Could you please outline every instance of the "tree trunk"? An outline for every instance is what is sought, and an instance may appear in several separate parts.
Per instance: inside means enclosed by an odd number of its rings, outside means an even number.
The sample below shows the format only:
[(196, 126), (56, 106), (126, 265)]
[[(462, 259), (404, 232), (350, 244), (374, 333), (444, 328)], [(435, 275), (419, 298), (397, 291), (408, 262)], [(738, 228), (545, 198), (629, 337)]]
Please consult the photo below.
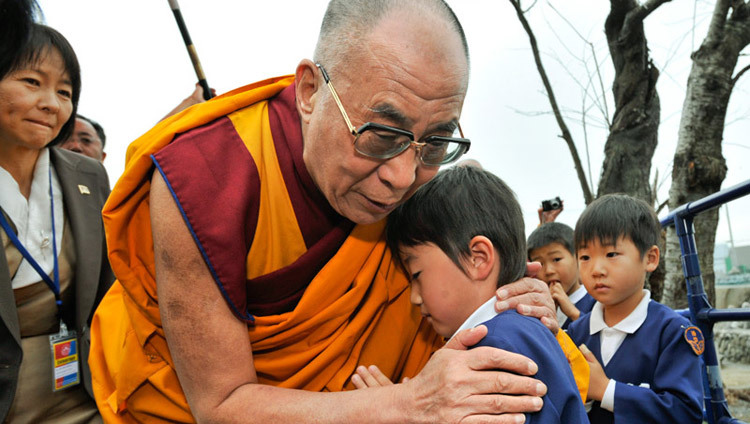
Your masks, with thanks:
[[(722, 137), (728, 103), (734, 82), (732, 76), (740, 52), (750, 41), (750, 5), (742, 1), (719, 0), (716, 5), (707, 37), (692, 57), (693, 61), (680, 123), (677, 147), (674, 158), (669, 204), (670, 210), (688, 202), (700, 199), (719, 190), (726, 174), (727, 168), (722, 152)], [(718, 208), (697, 216), (694, 222), (696, 244), (705, 288), (710, 303), (714, 304), (715, 297), (713, 263), (713, 254), (718, 216)], [(686, 287), (681, 264), (679, 242), (673, 227), (667, 231), (666, 273), (663, 302), (674, 308), (683, 308), (687, 306)], [(734, 11), (729, 18), (730, 7)]]
[(608, 138), (605, 145), (605, 157), (598, 189), (598, 196), (610, 193), (625, 193), (644, 200), (653, 205), (649, 179), (652, 159), (658, 140), (658, 130), (660, 118), (660, 104), (656, 86), (659, 73), (649, 58), (648, 48), (642, 21), (663, 2), (658, 2), (648, 11), (635, 0), (611, 0), (611, 10), (605, 24), (605, 30), (615, 70), (613, 89), (616, 109)]

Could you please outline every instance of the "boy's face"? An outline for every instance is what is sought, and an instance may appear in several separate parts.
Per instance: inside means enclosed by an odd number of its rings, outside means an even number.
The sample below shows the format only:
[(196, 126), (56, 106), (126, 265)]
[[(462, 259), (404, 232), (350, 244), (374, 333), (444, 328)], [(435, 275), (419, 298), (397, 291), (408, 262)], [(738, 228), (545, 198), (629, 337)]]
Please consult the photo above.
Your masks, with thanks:
[(557, 282), (561, 284), (566, 294), (571, 295), (579, 286), (578, 265), (573, 255), (560, 243), (554, 242), (533, 250), (530, 253), (530, 261), (541, 262), (542, 268), (537, 275), (538, 278), (550, 285)]
[(589, 294), (602, 304), (608, 309), (621, 307), (626, 311), (633, 310), (641, 299), (646, 273), (655, 270), (658, 265), (659, 257), (658, 247), (654, 246), (647, 250), (642, 257), (638, 249), (629, 237), (620, 236), (614, 245), (602, 245), (599, 240), (595, 240), (577, 249), (578, 263), (581, 280)]
[(402, 247), (401, 252), (403, 260), (411, 282), (411, 302), (420, 308), (422, 315), (427, 318), (437, 333), (446, 338), (450, 338), (469, 316), (481, 305), (494, 296), (496, 284), (489, 284), (475, 281), (461, 270), (440, 248), (431, 243), (408, 247)]

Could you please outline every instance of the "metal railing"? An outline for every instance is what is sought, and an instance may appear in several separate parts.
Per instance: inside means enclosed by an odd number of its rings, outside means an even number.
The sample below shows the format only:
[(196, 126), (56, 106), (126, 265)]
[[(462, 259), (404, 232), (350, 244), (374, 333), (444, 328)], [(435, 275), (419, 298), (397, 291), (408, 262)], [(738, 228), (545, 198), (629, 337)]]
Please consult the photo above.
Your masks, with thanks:
[(700, 213), (741, 197), (750, 194), (750, 180), (720, 191), (693, 202), (688, 203), (677, 208), (660, 221), (663, 227), (674, 225), (680, 243), (683, 272), (686, 280), (690, 319), (703, 333), (705, 341), (705, 349), (702, 355), (702, 371), (704, 390), (704, 419), (710, 424), (743, 423), (731, 416), (724, 393), (714, 340), (713, 327), (716, 322), (725, 321), (750, 321), (750, 309), (744, 308), (716, 309), (709, 304), (703, 283), (694, 235), (693, 218)]

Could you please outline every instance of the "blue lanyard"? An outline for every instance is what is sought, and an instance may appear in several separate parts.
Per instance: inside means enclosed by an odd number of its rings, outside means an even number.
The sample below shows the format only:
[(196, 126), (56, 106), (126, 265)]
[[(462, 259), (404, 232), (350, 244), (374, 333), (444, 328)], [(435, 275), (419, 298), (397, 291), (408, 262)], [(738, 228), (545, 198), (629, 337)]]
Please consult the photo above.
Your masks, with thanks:
[(49, 181), (49, 193), (51, 208), (52, 229), (53, 239), (52, 248), (53, 246), (54, 268), (54, 281), (43, 271), (41, 267), (34, 259), (21, 242), (2, 213), (0, 213), (0, 224), (3, 228), (11, 241), (23, 256), (41, 277), (54, 294), (60, 317), (62, 319), (62, 302), (60, 294), (60, 286), (59, 271), (56, 244), (55, 222), (54, 215), (54, 203), (52, 187), (51, 166), (48, 173)]

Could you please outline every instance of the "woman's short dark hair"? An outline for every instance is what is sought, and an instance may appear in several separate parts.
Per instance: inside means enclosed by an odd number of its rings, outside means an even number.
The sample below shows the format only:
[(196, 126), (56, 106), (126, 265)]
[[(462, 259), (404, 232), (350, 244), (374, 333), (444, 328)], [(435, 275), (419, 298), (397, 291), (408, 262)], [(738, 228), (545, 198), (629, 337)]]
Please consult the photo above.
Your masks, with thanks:
[(529, 260), (532, 251), (554, 243), (558, 243), (562, 245), (573, 255), (575, 255), (574, 240), (574, 230), (566, 224), (555, 222), (549, 222), (540, 226), (532, 232), (527, 241), (527, 249)]
[(525, 232), (522, 213), (514, 193), (501, 179), (489, 172), (473, 167), (454, 167), (439, 172), (436, 177), (417, 190), (413, 196), (389, 215), (387, 226), (387, 244), (398, 257), (401, 248), (427, 243), (435, 243), (461, 270), (466, 271), (460, 259), (470, 257), (469, 243), (474, 236), (483, 235), (492, 242), (500, 258), (501, 270), (498, 279), (498, 286), (518, 280), (524, 275), (526, 267)]
[(41, 24), (33, 23), (31, 27), (30, 35), (28, 40), (10, 67), (8, 72), (13, 72), (31, 64), (36, 64), (54, 49), (60, 54), (65, 70), (71, 82), (72, 88), (71, 98), (73, 107), (70, 117), (62, 127), (59, 133), (48, 145), (55, 145), (67, 139), (72, 133), (74, 128), (78, 103), (81, 89), (80, 67), (76, 54), (72, 47), (62, 34), (50, 27)]
[(587, 207), (578, 219), (575, 230), (575, 242), (576, 250), (595, 240), (604, 245), (614, 245), (620, 237), (625, 237), (631, 240), (639, 251), (641, 257), (653, 246), (658, 244), (661, 231), (660, 223), (652, 207), (642, 200), (623, 194), (610, 194), (598, 198)]
[(0, 0), (0, 41), (0, 80), (5, 77), (20, 54), (28, 40), (35, 15), (41, 12), (35, 0)]

